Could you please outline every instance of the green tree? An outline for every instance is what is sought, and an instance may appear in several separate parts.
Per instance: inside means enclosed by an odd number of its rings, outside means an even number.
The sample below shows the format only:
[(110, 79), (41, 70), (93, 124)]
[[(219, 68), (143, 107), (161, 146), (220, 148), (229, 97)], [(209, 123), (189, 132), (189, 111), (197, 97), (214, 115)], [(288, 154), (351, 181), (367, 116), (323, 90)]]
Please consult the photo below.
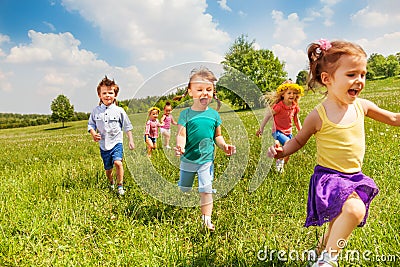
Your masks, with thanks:
[(304, 85), (306, 85), (308, 76), (308, 72), (306, 70), (302, 70), (297, 74), (296, 79), (296, 83), (303, 86)]
[(74, 114), (74, 106), (70, 104), (70, 103), (69, 99), (65, 96), (60, 94), (57, 98), (52, 101), (51, 106), (52, 113), (51, 117), (51, 121), (56, 122), (62, 121), (62, 127), (64, 127), (64, 123), (71, 120)]
[[(284, 63), (279, 61), (270, 50), (262, 49), (256, 50), (254, 47), (255, 40), (249, 42), (246, 35), (240, 35), (229, 49), (223, 62), (225, 72), (222, 78), (224, 85), (218, 90), (222, 90), (226, 98), (230, 100), (232, 104), (244, 109), (251, 107), (261, 107), (263, 102), (259, 99), (263, 93), (273, 90), (284, 81), (287, 74), (284, 70)], [(229, 89), (226, 85), (234, 87)], [(251, 85), (252, 82), (255, 86)]]
[(395, 55), (396, 58), (399, 63), (400, 63), (400, 52), (397, 52)]
[(374, 78), (382, 76), (386, 76), (386, 59), (383, 55), (375, 53), (374, 53), (368, 58), (367, 65), (367, 69), (375, 76), (370, 75), (366, 78)]
[(393, 77), (398, 75), (400, 71), (400, 64), (395, 55), (390, 55), (386, 58), (385, 67), (386, 72), (385, 70), (386, 77)]

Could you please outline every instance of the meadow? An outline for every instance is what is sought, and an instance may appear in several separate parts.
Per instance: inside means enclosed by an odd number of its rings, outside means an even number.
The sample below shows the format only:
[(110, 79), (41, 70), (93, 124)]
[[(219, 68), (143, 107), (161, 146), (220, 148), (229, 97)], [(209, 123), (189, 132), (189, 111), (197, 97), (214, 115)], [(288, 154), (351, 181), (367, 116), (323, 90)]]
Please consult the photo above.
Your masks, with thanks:
[[(125, 146), (125, 181), (126, 193), (122, 198), (109, 191), (98, 148), (86, 131), (86, 121), (71, 122), (63, 129), (58, 124), (0, 130), (0, 166), (2, 182), (0, 189), (0, 266), (306, 266), (306, 256), (303, 252), (314, 247), (317, 240), (316, 235), (322, 235), (326, 227), (304, 228), (308, 185), (315, 163), (315, 143), (313, 137), (305, 147), (292, 156), (283, 174), (279, 174), (265, 154), (265, 147), (271, 143), (267, 128), (262, 139), (254, 136), (265, 110), (238, 112), (222, 111), (224, 136), (238, 147), (238, 154), (228, 159), (218, 150), (215, 163), (216, 169), (215, 185), (220, 191), (214, 204), (213, 222), (217, 225), (214, 233), (207, 232), (200, 226), (200, 213), (195, 192), (186, 199), (180, 201), (175, 184), (179, 177), (178, 160), (171, 152), (158, 149), (150, 159), (146, 157), (143, 136), (146, 114), (135, 114), (131, 116), (136, 149), (130, 152)], [(365, 227), (357, 228), (343, 251), (339, 266), (399, 266), (400, 262), (400, 164), (399, 128), (385, 125), (366, 118), (365, 123), (367, 149), (362, 172), (374, 179), (381, 191), (371, 204), (369, 218)], [(400, 112), (400, 78), (368, 82), (362, 96), (389, 110)], [(308, 93), (301, 100), (301, 121), (323, 97), (317, 93)]]

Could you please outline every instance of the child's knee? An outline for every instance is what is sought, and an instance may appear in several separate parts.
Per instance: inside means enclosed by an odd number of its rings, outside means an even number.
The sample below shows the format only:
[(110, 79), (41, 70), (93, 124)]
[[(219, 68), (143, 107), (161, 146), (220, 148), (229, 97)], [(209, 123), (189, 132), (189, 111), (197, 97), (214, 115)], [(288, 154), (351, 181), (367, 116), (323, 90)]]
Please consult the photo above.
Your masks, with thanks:
[(356, 197), (352, 198), (348, 198), (345, 203), (343, 207), (342, 212), (346, 213), (348, 216), (352, 216), (357, 222), (361, 222), (364, 218), (366, 214), (366, 208), (364, 202), (358, 197), (359, 198)]
[(114, 161), (114, 165), (116, 168), (120, 168), (124, 165), (122, 165), (122, 161), (118, 160), (116, 160)]

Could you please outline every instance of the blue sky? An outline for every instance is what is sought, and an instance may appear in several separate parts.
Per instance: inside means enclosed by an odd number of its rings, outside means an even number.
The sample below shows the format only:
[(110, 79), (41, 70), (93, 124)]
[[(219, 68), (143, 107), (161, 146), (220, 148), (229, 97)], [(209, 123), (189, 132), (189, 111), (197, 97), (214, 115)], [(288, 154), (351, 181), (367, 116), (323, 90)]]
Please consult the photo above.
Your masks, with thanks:
[(66, 95), (74, 106), (76, 111), (90, 112), (97, 103), (96, 86), (105, 74), (115, 79), (121, 88), (120, 99), (143, 96), (152, 93), (140, 89), (151, 77), (167, 68), (188, 62), (201, 61), (219, 63), (237, 37), (244, 33), (250, 41), (255, 39), (255, 47), (270, 50), (285, 64), (289, 77), (294, 78), (299, 71), (306, 68), (307, 60), (305, 52), (308, 44), (320, 38), (341, 39), (356, 42), (363, 46), (367, 53), (394, 54), (400, 51), (400, 2), (389, 0), (313, 0), (309, 1), (287, 0), (272, 1), (258, 0), (150, 0), (119, 0), (115, 1), (97, 0), (0, 0), (0, 90), (3, 101), (0, 112), (51, 114), (50, 102), (60, 94)]

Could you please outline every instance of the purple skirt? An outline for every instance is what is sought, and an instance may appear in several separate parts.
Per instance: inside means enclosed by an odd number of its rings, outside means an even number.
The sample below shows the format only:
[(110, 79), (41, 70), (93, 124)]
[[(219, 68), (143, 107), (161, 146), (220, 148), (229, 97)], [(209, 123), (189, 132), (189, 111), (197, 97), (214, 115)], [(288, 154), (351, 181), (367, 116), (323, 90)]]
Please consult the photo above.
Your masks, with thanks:
[(379, 190), (374, 181), (369, 177), (360, 172), (352, 174), (347, 174), (328, 168), (317, 165), (314, 170), (314, 173), (311, 177), (309, 187), (307, 210), (307, 216), (305, 224), (305, 227), (314, 226), (320, 226), (327, 222), (329, 222), (335, 218), (341, 213), (343, 204), (352, 192), (356, 192), (365, 204), (366, 208), (366, 213), (364, 219), (358, 226), (360, 227), (365, 225), (368, 214), (369, 206), (373, 198), (378, 194)]

